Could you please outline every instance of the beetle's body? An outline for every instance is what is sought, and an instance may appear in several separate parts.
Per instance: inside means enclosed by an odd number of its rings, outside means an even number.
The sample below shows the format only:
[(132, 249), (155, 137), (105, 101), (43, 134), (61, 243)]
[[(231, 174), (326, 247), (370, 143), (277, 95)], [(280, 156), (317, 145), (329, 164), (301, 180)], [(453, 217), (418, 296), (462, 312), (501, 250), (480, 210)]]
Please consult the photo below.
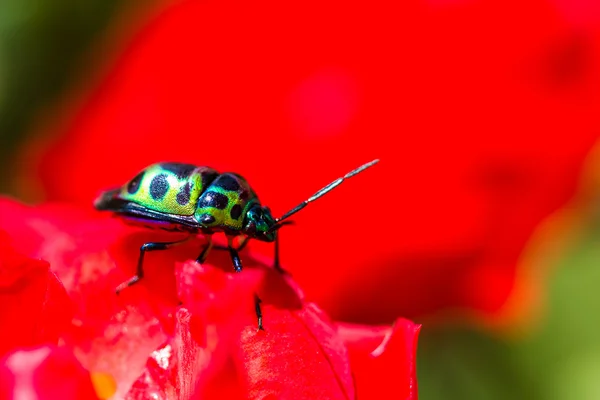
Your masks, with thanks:
[[(98, 198), (94, 206), (100, 210), (114, 211), (127, 222), (148, 227), (174, 231), (199, 232), (209, 234), (222, 231), (229, 235), (243, 234), (248, 218), (248, 211), (253, 208), (261, 207), (258, 198), (246, 180), (238, 174), (230, 173), (220, 174), (212, 168), (178, 163), (158, 163), (148, 167), (120, 188), (108, 191)], [(272, 241), (276, 238), (274, 234), (267, 237), (257, 236), (259, 240)]]
[[(234, 173), (220, 173), (209, 167), (178, 163), (158, 163), (147, 167), (122, 187), (104, 192), (95, 200), (95, 207), (100, 210), (112, 211), (127, 222), (150, 228), (186, 232), (193, 234), (201, 233), (206, 235), (208, 241), (196, 260), (200, 263), (204, 262), (212, 246), (212, 233), (223, 232), (228, 236), (228, 249), (236, 272), (242, 271), (242, 264), (238, 253), (244, 246), (249, 238), (270, 242), (275, 241), (275, 258), (274, 267), (280, 271), (278, 252), (278, 229), (288, 222), (281, 222), (299, 211), (311, 202), (319, 198), (349, 178), (376, 164), (377, 159), (350, 172), (321, 189), (312, 196), (277, 219), (273, 218), (268, 207), (263, 207), (255, 193), (244, 178)], [(174, 242), (149, 242), (141, 247), (135, 276), (117, 287), (117, 293), (139, 281), (144, 276), (143, 261), (145, 252), (155, 250), (165, 250), (184, 241)], [(260, 301), (256, 296), (256, 310), (259, 326), (262, 330), (262, 316), (259, 305)], [(233, 247), (233, 240), (236, 236), (241, 239), (237, 248)]]

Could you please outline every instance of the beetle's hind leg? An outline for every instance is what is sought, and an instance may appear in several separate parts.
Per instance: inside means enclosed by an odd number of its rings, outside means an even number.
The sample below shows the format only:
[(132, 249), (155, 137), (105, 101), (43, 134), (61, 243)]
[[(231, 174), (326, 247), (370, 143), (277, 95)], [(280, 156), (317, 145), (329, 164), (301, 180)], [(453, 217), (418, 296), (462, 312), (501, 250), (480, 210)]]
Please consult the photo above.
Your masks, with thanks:
[(175, 246), (183, 243), (190, 239), (188, 237), (182, 240), (170, 242), (151, 242), (143, 244), (140, 248), (140, 253), (137, 264), (137, 271), (135, 276), (117, 286), (116, 291), (115, 289), (117, 295), (124, 289), (133, 285), (140, 281), (144, 275), (143, 265), (144, 257), (145, 253), (150, 251), (165, 250)]

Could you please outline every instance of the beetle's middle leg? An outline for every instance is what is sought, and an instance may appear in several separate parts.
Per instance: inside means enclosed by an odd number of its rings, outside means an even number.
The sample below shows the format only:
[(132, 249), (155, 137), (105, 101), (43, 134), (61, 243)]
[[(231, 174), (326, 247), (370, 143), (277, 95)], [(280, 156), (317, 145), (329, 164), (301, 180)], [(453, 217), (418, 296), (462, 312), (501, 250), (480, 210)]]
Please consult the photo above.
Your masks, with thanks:
[(204, 263), (207, 257), (209, 252), (213, 246), (212, 237), (212, 235), (208, 235), (207, 237), (206, 235), (207, 241), (207, 242), (203, 248), (199, 256), (197, 257), (196, 262), (201, 264)]
[(151, 242), (143, 244), (140, 248), (140, 253), (137, 264), (137, 270), (136, 274), (128, 280), (124, 282), (117, 286), (116, 290), (116, 294), (119, 294), (122, 290), (135, 284), (143, 278), (144, 274), (143, 265), (144, 257), (145, 253), (150, 251), (165, 250), (175, 246), (183, 243), (190, 239), (190, 236), (182, 240), (170, 242)]

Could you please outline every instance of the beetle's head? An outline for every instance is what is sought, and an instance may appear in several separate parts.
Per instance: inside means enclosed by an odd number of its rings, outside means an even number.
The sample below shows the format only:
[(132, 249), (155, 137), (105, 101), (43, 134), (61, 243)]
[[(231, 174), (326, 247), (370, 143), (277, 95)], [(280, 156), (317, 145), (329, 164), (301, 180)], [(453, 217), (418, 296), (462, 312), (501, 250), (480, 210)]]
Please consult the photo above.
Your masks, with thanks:
[(243, 223), (243, 232), (248, 236), (255, 239), (268, 242), (273, 242), (276, 237), (276, 230), (272, 230), (272, 228), (275, 224), (275, 220), (272, 216), (269, 208), (260, 206), (259, 204), (255, 204), (246, 213)]

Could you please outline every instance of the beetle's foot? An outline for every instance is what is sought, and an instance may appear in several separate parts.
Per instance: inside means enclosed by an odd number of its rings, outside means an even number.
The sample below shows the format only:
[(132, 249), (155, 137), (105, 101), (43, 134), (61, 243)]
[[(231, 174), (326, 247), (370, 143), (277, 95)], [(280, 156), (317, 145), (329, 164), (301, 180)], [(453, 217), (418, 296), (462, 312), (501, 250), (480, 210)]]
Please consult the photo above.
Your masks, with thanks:
[(255, 312), (257, 317), (258, 325), (258, 331), (264, 331), (263, 323), (263, 319), (262, 312), (260, 304), (262, 301), (258, 296), (256, 293), (254, 296), (255, 310)]
[(265, 331), (265, 330), (262, 323), (262, 317), (261, 317), (259, 318), (258, 319), (258, 331)]
[(133, 277), (117, 286), (115, 290), (116, 295), (119, 295), (121, 291), (133, 285), (138, 282), (141, 278), (140, 276), (136, 275), (137, 276), (133, 276)]
[(291, 273), (279, 265), (274, 265), (273, 268), (278, 272), (289, 277), (292, 277)]

